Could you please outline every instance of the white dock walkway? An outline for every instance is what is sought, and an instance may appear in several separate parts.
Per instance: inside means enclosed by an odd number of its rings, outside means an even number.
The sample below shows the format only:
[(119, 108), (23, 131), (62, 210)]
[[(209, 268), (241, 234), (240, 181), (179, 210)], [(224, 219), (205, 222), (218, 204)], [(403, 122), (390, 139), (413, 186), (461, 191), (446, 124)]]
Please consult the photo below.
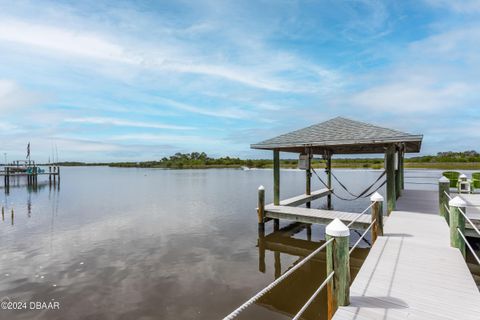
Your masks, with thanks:
[(384, 236), (377, 239), (351, 287), (351, 304), (347, 307), (340, 307), (334, 315), (333, 320), (387, 320), (391, 319), (438, 320), (476, 320), (480, 319), (480, 293), (466, 264), (459, 250), (449, 246), (449, 227), (443, 218), (438, 215), (438, 194), (434, 192), (406, 190), (397, 203), (397, 208), (385, 222)]

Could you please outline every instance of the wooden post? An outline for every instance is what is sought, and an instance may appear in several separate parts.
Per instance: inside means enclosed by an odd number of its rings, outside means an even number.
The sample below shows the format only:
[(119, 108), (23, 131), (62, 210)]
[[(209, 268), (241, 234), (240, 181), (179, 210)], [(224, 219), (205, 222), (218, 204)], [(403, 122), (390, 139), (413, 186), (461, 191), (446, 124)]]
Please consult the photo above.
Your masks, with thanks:
[[(330, 190), (332, 189), (332, 183), (331, 164), (331, 154), (330, 153), (327, 157), (326, 162), (327, 169), (326, 167), (327, 175), (327, 185)], [(329, 194), (327, 196), (327, 209), (331, 210), (332, 208), (332, 196), (333, 195)]]
[(405, 161), (404, 154), (405, 156), (404, 147), (403, 145), (401, 149), (399, 156), (400, 154), (400, 175), (401, 185), (400, 183), (401, 190), (404, 190), (404, 163)]
[(375, 204), (372, 205), (371, 212), (371, 222), (376, 221), (375, 222), (372, 227), (371, 235), (372, 239), (372, 244), (375, 242), (378, 236), (383, 236), (383, 204), (384, 198), (377, 192), (376, 192), (371, 196), (370, 200)]
[[(311, 195), (311, 175), (312, 177), (311, 168), (311, 156), (310, 149), (309, 152), (307, 154), (307, 160), (306, 179), (306, 195)], [(307, 208), (311, 208), (311, 202), (307, 202), (306, 205)]]
[(279, 205), (280, 201), (280, 161), (279, 150), (274, 150), (273, 153), (273, 164), (274, 184), (274, 205)]
[(391, 211), (395, 210), (396, 204), (395, 180), (395, 171), (394, 158), (395, 148), (393, 144), (387, 148), (386, 153), (385, 162), (386, 160), (387, 182), (387, 212), (390, 216)]
[(265, 241), (264, 234), (261, 234), (259, 237), (258, 241), (259, 259), (259, 271), (263, 273), (265, 273), (266, 269), (265, 254), (266, 251), (265, 246)]
[(395, 189), (396, 199), (398, 199), (401, 195), (401, 153), (400, 149), (397, 149), (396, 156), (394, 160), (396, 163), (397, 170), (395, 172)]
[(328, 313), (332, 315), (339, 306), (348, 306), (350, 303), (349, 299), (350, 293), (350, 273), (349, 250), (349, 240), (350, 232), (347, 226), (336, 217), (326, 228), (326, 240), (335, 239), (327, 246), (326, 250), (327, 276), (334, 272), (333, 280), (327, 285), (331, 288), (327, 289), (330, 294), (328, 297)]
[(265, 232), (264, 231), (264, 219), (265, 215), (264, 211), (265, 205), (265, 190), (263, 185), (261, 185), (258, 189), (258, 205), (257, 209), (258, 219), (258, 229), (259, 233)]
[(273, 219), (273, 223), (274, 223), (273, 227), (274, 231), (279, 231), (280, 228), (279, 219)]
[(461, 209), (466, 215), (466, 202), (458, 196), (453, 199), (449, 201), (450, 211), (450, 242), (451, 246), (459, 249), (465, 259), (466, 257), (466, 252), (465, 243), (458, 231), (457, 228), (465, 235), (465, 219), (463, 215), (460, 211)]
[(274, 275), (275, 279), (278, 279), (281, 275), (281, 260), (280, 253), (279, 251), (275, 251), (274, 254)]
[(58, 165), (57, 170), (58, 180), (58, 184), (60, 184), (60, 168)]
[(438, 180), (439, 184), (439, 214), (445, 218), (447, 222), (448, 225), (449, 221), (449, 213), (446, 207), (448, 207), (449, 199), (448, 195), (450, 194), (450, 180), (444, 176), (443, 176)]

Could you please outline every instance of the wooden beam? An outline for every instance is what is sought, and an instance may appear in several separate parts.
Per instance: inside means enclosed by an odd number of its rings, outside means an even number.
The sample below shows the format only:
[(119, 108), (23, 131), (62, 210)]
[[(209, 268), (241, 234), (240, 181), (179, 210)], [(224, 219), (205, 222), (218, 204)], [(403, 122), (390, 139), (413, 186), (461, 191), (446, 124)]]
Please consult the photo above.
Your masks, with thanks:
[(280, 201), (279, 205), (284, 206), (291, 206), (293, 207), (301, 205), (305, 203), (308, 203), (315, 200), (328, 195), (331, 194), (331, 190), (327, 189), (328, 188), (323, 188), (310, 193), (309, 195), (305, 194), (297, 196)]
[[(332, 183), (331, 164), (331, 154), (328, 154), (326, 161), (327, 171), (327, 183), (328, 189), (332, 190)], [(327, 197), (327, 207), (330, 211), (332, 208), (332, 197), (330, 193)]]
[(326, 225), (336, 218), (338, 218), (345, 223), (348, 223), (356, 219), (350, 228), (352, 229), (365, 230), (369, 225), (371, 223), (369, 215), (362, 215), (358, 219), (359, 213), (337, 211), (327, 210), (313, 209), (298, 207), (277, 206), (273, 205), (267, 205), (265, 208), (265, 217), (274, 219), (275, 221), (280, 219), (305, 223)]
[[(312, 177), (311, 168), (311, 156), (310, 149), (307, 154), (307, 160), (306, 179), (306, 189), (305, 193), (306, 195), (310, 195), (311, 193), (311, 175)], [(311, 207), (311, 202), (309, 201), (307, 202), (306, 203), (306, 207), (309, 208)]]
[(385, 159), (386, 160), (387, 188), (387, 213), (390, 214), (394, 209), (395, 211), (396, 203), (395, 180), (395, 167), (394, 162), (395, 146), (391, 145), (387, 147)]
[(400, 184), (401, 190), (404, 190), (404, 164), (405, 158), (404, 160), (405, 154), (405, 146), (402, 146), (400, 154), (401, 155), (400, 160), (400, 178), (401, 182)]
[(275, 205), (279, 205), (280, 201), (280, 160), (279, 151), (274, 149), (273, 154), (273, 165), (274, 185), (274, 203)]
[(396, 199), (398, 199), (401, 195), (401, 150), (398, 146), (396, 152), (397, 156), (395, 160), (396, 162), (397, 171), (396, 169), (395, 171), (395, 189)]

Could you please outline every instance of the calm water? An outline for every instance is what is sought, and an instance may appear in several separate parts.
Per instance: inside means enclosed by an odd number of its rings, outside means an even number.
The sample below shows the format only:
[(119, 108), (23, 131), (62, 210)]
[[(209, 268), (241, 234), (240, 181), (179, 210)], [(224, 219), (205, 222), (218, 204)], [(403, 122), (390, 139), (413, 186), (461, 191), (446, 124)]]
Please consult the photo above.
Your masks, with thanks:
[[(272, 233), (272, 223), (266, 224), (266, 238), (258, 238), (256, 211), (257, 187), (262, 184), (266, 187), (266, 202), (272, 202), (272, 170), (185, 170), (129, 169), (100, 167), (84, 168), (63, 168), (60, 189), (51, 188), (39, 178), (40, 187), (35, 191), (27, 191), (22, 180), (17, 188), (12, 181), (9, 196), (2, 191), (2, 203), (8, 209), (0, 226), (0, 298), (8, 297), (12, 301), (59, 301), (61, 310), (45, 311), (0, 311), (0, 319), (217, 319), (226, 315), (293, 265), (301, 258), (319, 246), (324, 237), (323, 227), (313, 225), (311, 232), (304, 226), (281, 223), (282, 232)], [(297, 312), (325, 277), (325, 259), (321, 253), (243, 314), (241, 319), (287, 319)], [(381, 171), (353, 170), (335, 170), (337, 176), (346, 182), (356, 194), (378, 177)], [(281, 193), (284, 198), (302, 193), (304, 189), (304, 171), (286, 170), (281, 173)], [(410, 180), (417, 183), (408, 187), (435, 189), (434, 180), (439, 177), (439, 171), (409, 171), (408, 176), (427, 177)], [(334, 197), (334, 209), (359, 212), (369, 205), (369, 200), (339, 201)], [(305, 318), (325, 317), (325, 292), (305, 314)], [(368, 251), (368, 238), (354, 254), (352, 261), (352, 274), (356, 274)], [(316, 200), (311, 207), (325, 207), (324, 200)], [(359, 236), (354, 232), (351, 239), (352, 245)], [(15, 212), (13, 222), (10, 216), (11, 207)], [(314, 186), (319, 189), (320, 183), (314, 179)]]

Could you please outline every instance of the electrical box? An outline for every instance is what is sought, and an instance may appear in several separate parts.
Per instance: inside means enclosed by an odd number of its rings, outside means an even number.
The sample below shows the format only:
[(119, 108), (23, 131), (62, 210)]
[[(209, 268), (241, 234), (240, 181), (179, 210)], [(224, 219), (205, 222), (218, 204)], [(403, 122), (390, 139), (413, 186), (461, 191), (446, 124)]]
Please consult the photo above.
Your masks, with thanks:
[(298, 169), (302, 170), (306, 170), (310, 169), (310, 156), (306, 154), (300, 154), (298, 162)]

